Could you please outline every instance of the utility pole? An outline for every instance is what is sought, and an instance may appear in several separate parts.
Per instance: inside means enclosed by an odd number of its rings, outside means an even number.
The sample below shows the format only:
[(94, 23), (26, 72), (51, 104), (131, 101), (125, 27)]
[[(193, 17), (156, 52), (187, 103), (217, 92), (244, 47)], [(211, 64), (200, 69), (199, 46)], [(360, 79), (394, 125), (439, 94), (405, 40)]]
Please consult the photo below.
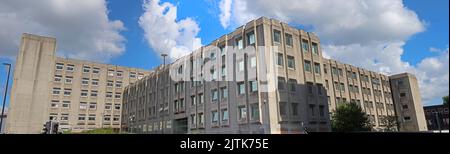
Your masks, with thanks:
[[(2, 109), (0, 119), (0, 132), (3, 125), (4, 111), (4, 109), (5, 107), (7, 94), (9, 81), (10, 71), (11, 64), (7, 63), (4, 63), (2, 64), (8, 67), (7, 79), (6, 82), (4, 95), (3, 100)], [(0, 133), (2, 133), (1, 131)]]

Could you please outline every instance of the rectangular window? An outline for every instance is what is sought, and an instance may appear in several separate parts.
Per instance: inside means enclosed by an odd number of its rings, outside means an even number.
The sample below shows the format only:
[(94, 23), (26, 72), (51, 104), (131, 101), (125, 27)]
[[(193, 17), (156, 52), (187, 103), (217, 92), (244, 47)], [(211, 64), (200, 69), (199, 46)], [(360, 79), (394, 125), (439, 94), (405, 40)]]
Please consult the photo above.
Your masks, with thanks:
[(121, 104), (114, 104), (114, 109), (116, 110), (120, 110), (121, 108)]
[(65, 83), (67, 84), (71, 84), (73, 79), (73, 77), (71, 76), (66, 76), (65, 79)]
[(338, 72), (339, 76), (343, 76), (343, 72), (341, 68), (338, 68)]
[(309, 82), (307, 82), (307, 86), (308, 92), (309, 94), (313, 94), (313, 83)]
[(312, 43), (312, 50), (313, 54), (318, 55), (319, 53), (319, 51), (317, 43)]
[(297, 80), (293, 79), (289, 79), (289, 89), (291, 92), (295, 92), (296, 90)]
[(211, 120), (212, 123), (217, 123), (219, 119), (218, 111), (212, 111), (211, 114), (212, 115)]
[(298, 116), (299, 115), (298, 112), (298, 103), (291, 103), (292, 113), (293, 116)]
[(288, 33), (285, 34), (286, 44), (287, 46), (292, 47), (293, 43), (293, 39), (291, 34), (286, 34)]
[(240, 71), (244, 71), (244, 61), (240, 61), (238, 64), (238, 70)]
[(117, 71), (116, 74), (117, 77), (122, 77), (123, 75), (123, 71)]
[(195, 114), (191, 114), (190, 118), (191, 116), (191, 125), (195, 126), (196, 124), (196, 120), (197, 122)]
[(248, 45), (252, 45), (255, 44), (255, 35), (253, 31), (251, 32), (250, 32), (246, 34), (247, 38), (247, 43)]
[(62, 107), (65, 108), (70, 108), (70, 101), (63, 101), (62, 103)]
[(74, 67), (76, 67), (72, 64), (68, 64), (66, 70), (70, 72), (73, 72), (74, 71)]
[(222, 99), (224, 99), (228, 98), (228, 92), (227, 87), (224, 87), (220, 88), (221, 92), (220, 91)]
[(402, 93), (404, 92), (400, 93), (400, 97), (406, 97), (406, 93)]
[(112, 108), (112, 104), (110, 103), (106, 103), (105, 106), (105, 110), (111, 110)]
[(240, 82), (242, 83), (238, 83), (238, 94), (241, 95), (245, 94), (245, 86), (244, 82)]
[(287, 58), (288, 62), (288, 68), (296, 69), (295, 68), (295, 60), (293, 56), (289, 56), (288, 54)]
[(108, 70), (108, 76), (112, 77), (113, 75), (114, 77), (114, 70)]
[(97, 108), (97, 103), (93, 102), (92, 101), (89, 105), (89, 109), (92, 110), (96, 110)]
[(311, 62), (307, 60), (305, 60), (304, 63), (304, 67), (305, 71), (310, 72), (311, 72)]
[(273, 30), (273, 42), (276, 43), (281, 43), (281, 32), (277, 30)]
[(285, 90), (285, 81), (286, 83), (285, 78), (281, 77), (278, 77), (278, 86), (277, 84), (278, 90)]
[(87, 97), (88, 95), (88, 90), (81, 90), (81, 97)]
[(324, 117), (325, 113), (324, 106), (323, 105), (319, 105), (319, 113), (320, 117)]
[(62, 80), (62, 76), (60, 75), (55, 75), (54, 78), (54, 82), (61, 82)]
[(91, 121), (95, 121), (96, 117), (95, 114), (89, 114), (88, 120)]
[(68, 121), (69, 119), (69, 114), (61, 114), (61, 121)]
[(113, 81), (112, 80), (108, 80), (107, 83), (107, 87), (112, 87), (113, 85)]
[(112, 98), (112, 92), (107, 92), (106, 95), (107, 98)]
[(345, 87), (344, 83), (340, 83), (340, 90), (344, 92), (345, 92)]
[(120, 99), (121, 97), (121, 93), (120, 92), (116, 92), (115, 95), (115, 99)]
[(113, 117), (113, 121), (116, 122), (118, 122), (120, 119), (120, 115), (114, 115)]
[(204, 102), (204, 95), (203, 94), (199, 94), (199, 97), (200, 101), (199, 99), (199, 104), (203, 104)]
[(246, 119), (247, 115), (247, 108), (244, 106), (239, 106), (238, 108), (239, 116), (239, 120), (241, 120)]
[(318, 94), (319, 96), (323, 94), (322, 90), (323, 86), (322, 84), (317, 84), (317, 88)]
[(311, 115), (311, 116), (315, 116), (315, 105), (314, 104), (310, 104), (309, 107)]
[(260, 116), (259, 109), (259, 105), (256, 103), (250, 105), (251, 109), (250, 107), (251, 111), (251, 119), (254, 120), (259, 120)]
[(64, 89), (64, 96), (70, 96), (71, 94), (71, 90), (73, 89)]
[(250, 64), (251, 68), (255, 68), (257, 63), (256, 62), (256, 57), (251, 57), (250, 60)]
[(63, 70), (64, 66), (64, 64), (62, 63), (56, 63), (56, 70)]
[(314, 72), (317, 74), (321, 74), (320, 65), (319, 63), (314, 63)]
[(97, 97), (98, 95), (98, 91), (96, 90), (91, 90), (91, 97)]
[(89, 73), (90, 71), (90, 67), (88, 66), (83, 66), (83, 73)]
[(242, 50), (243, 48), (243, 42), (242, 37), (240, 37), (236, 39), (236, 45), (240, 51), (241, 48)]
[(302, 42), (302, 46), (303, 52), (307, 53), (309, 50), (309, 44), (307, 40), (303, 39)]
[(277, 56), (277, 65), (282, 66), (284, 66), (284, 61), (283, 54), (282, 53), (278, 53)]
[(58, 100), (52, 100), (50, 104), (50, 107), (53, 108), (58, 108), (59, 104), (58, 106), (59, 102)]
[(132, 78), (136, 78), (136, 73), (134, 72), (130, 72), (129, 77)]
[(82, 78), (82, 85), (89, 85), (89, 78)]
[(196, 97), (195, 96), (191, 96), (191, 106), (195, 106), (196, 104)]
[(92, 73), (97, 74), (100, 72), (100, 68), (94, 67), (93, 68)]
[(286, 102), (279, 102), (279, 111), (281, 116), (286, 116), (287, 115), (286, 108)]
[(199, 117), (198, 115), (199, 120), (199, 124), (202, 125), (204, 124), (204, 114), (203, 113), (199, 113)]
[(250, 91), (253, 92), (257, 92), (258, 90), (258, 86), (257, 81), (249, 81), (250, 83)]
[(228, 110), (226, 109), (222, 109), (221, 112), (222, 117), (222, 121), (223, 123), (227, 123), (228, 121), (229, 116), (228, 115)]
[(92, 79), (92, 85), (94, 86), (98, 86), (99, 79)]
[(80, 121), (84, 121), (86, 116), (85, 114), (79, 114), (78, 117), (79, 122)]
[(226, 76), (226, 67), (224, 64), (221, 68), (221, 76), (224, 77)]
[(85, 102), (80, 102), (79, 105), (79, 109), (84, 109), (82, 110), (87, 109), (87, 103)]
[(219, 90), (215, 89), (211, 91), (212, 99), (212, 101), (217, 101), (218, 99), (218, 91)]

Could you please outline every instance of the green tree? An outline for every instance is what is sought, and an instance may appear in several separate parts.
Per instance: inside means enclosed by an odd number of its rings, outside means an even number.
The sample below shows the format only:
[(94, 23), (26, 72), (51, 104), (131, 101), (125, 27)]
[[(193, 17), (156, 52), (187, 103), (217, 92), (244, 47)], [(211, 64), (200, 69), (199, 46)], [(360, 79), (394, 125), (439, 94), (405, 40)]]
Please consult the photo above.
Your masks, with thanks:
[(395, 116), (385, 116), (381, 118), (381, 122), (385, 125), (385, 130), (388, 131), (394, 131), (398, 129), (396, 129), (397, 127), (397, 117)]
[(341, 105), (338, 105), (332, 116), (332, 130), (338, 132), (346, 132), (365, 131), (369, 131), (372, 129), (372, 125), (368, 117), (357, 104), (353, 103), (338, 103)]
[(449, 106), (448, 102), (449, 104), (449, 96), (447, 96), (449, 95), (445, 96), (441, 99), (443, 99), (443, 104), (447, 106)]

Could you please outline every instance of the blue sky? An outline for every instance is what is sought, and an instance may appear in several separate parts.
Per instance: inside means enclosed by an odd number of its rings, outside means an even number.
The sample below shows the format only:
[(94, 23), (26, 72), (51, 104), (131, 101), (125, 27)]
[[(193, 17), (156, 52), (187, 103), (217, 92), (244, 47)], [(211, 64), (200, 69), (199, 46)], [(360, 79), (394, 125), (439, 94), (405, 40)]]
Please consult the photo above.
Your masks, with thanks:
[[(310, 30), (317, 32), (323, 43), (322, 48), (331, 58), (335, 58), (344, 62), (378, 71), (397, 72), (409, 71), (417, 74), (421, 84), (422, 95), (426, 95), (424, 101), (425, 105), (440, 104), (442, 95), (448, 95), (448, 79), (449, 5), (447, 0), (434, 0), (428, 1), (418, 0), (398, 1), (388, 0), (387, 3), (399, 3), (391, 6), (399, 6), (392, 9), (385, 9), (374, 2), (369, 2), (363, 5), (347, 5), (350, 7), (367, 5), (375, 9), (344, 8), (348, 6), (338, 6), (330, 11), (337, 10), (338, 13), (332, 14), (325, 13), (312, 19), (292, 12), (300, 12), (306, 15), (318, 12), (309, 12), (299, 5), (290, 5), (289, 1), (277, 3), (273, 1), (264, 1), (262, 5), (255, 4), (254, 7), (266, 8), (270, 6), (269, 10), (263, 11), (247, 8), (240, 6), (241, 2), (232, 1), (229, 9), (224, 9), (226, 4), (221, 2), (226, 0), (199, 0), (193, 1), (169, 0), (152, 5), (157, 8), (165, 2), (177, 10), (174, 21), (169, 19), (169, 23), (180, 26), (182, 20), (190, 19), (190, 24), (184, 26), (188, 29), (198, 27), (200, 31), (185, 35), (201, 39), (201, 44), (208, 44), (215, 39), (231, 31), (249, 18), (241, 16), (242, 10), (246, 13), (256, 16), (266, 16), (278, 18), (300, 28), (306, 27)], [(109, 19), (103, 19), (99, 16), (99, 21), (116, 26), (108, 27), (111, 33), (123, 36), (122, 42), (120, 38), (110, 42), (120, 48), (100, 50), (88, 47), (83, 48), (90, 45), (77, 45), (84, 50), (75, 50), (64, 42), (72, 42), (62, 34), (66, 32), (57, 28), (42, 30), (37, 27), (11, 27), (15, 33), (16, 42), (7, 42), (0, 45), (9, 47), (0, 50), (8, 51), (0, 54), (0, 61), (14, 63), (16, 52), (11, 50), (16, 46), (22, 32), (31, 32), (44, 35), (55, 36), (62, 43), (57, 45), (60, 53), (75, 58), (93, 60), (117, 65), (149, 69), (161, 64), (159, 44), (152, 44), (145, 34), (156, 29), (144, 24), (139, 24), (140, 17), (146, 12), (155, 13), (150, 10), (144, 10), (143, 5), (144, 1), (138, 0), (131, 1), (115, 0), (110, 0), (105, 4), (91, 4), (101, 8), (106, 7), (108, 12), (104, 12)], [(362, 24), (361, 28), (349, 29), (347, 33), (331, 32), (324, 30), (330, 23), (327, 18), (333, 19), (340, 15), (339, 9), (360, 11), (363, 16), (367, 14), (367, 20), (371, 20), (378, 16), (372, 12), (385, 13), (398, 14), (399, 21), (406, 21), (393, 24), (394, 28), (381, 25), (380, 29), (384, 28), (389, 32), (383, 40), (384, 35), (376, 36), (365, 30), (364, 26), (370, 27), (370, 22), (366, 25)], [(368, 41), (362, 43), (358, 37), (340, 42), (333, 37), (338, 34), (346, 35), (352, 33), (368, 36)], [(0, 7), (0, 14), (7, 12), (13, 12), (22, 15), (26, 14), (12, 7), (16, 6), (12, 0), (2, 6), (11, 6), (11, 9)], [(81, 53), (90, 51), (94, 54), (111, 53), (119, 53), (106, 58), (98, 57), (93, 58), (83, 57)], [(6, 75), (5, 67), (0, 67), (0, 83), (2, 99)], [(11, 26), (5, 23), (21, 23), (13, 18), (0, 19), (0, 27)], [(97, 24), (92, 24), (92, 28), (88, 29), (81, 24), (73, 28), (77, 32), (91, 31), (96, 28)], [(385, 60), (373, 58), (387, 53), (394, 53), (394, 59)], [(362, 61), (358, 61), (352, 56), (354, 52), (364, 57)], [(60, 12), (68, 19), (78, 20), (79, 18)], [(174, 38), (178, 46), (183, 46), (183, 39)], [(150, 19), (168, 19), (163, 17), (150, 18), (145, 23), (154, 22)], [(11, 36), (0, 32), (0, 41), (5, 37)], [(289, 6), (288, 9), (279, 10), (277, 6)], [(344, 20), (349, 15), (341, 11)], [(380, 46), (390, 46), (386, 49), (375, 48)], [(230, 17), (219, 16), (226, 13), (230, 13)], [(40, 22), (30, 17), (29, 22)], [(117, 24), (112, 21), (120, 21), (123, 25)], [(166, 37), (165, 33), (158, 36), (162, 38)], [(228, 21), (229, 24), (224, 24), (220, 21)], [(448, 58), (438, 58), (446, 55)], [(104, 27), (97, 27), (101, 31)], [(73, 10), (80, 9), (74, 6)], [(343, 1), (346, 2), (353, 3), (353, 1)], [(361, 21), (367, 21), (362, 17)], [(159, 28), (165, 30), (165, 26)], [(102, 40), (106, 38), (94, 38)], [(124, 44), (124, 48), (119, 47)], [(371, 63), (372, 59), (376, 63)]]

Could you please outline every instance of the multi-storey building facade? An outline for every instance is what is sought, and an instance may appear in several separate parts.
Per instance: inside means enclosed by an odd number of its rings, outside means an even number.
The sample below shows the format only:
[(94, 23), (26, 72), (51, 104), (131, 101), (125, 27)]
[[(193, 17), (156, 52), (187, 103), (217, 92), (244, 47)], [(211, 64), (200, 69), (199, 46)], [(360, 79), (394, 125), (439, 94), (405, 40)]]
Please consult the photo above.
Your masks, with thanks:
[[(301, 133), (305, 131), (330, 131), (330, 115), (339, 103), (356, 103), (366, 112), (372, 122), (375, 130), (383, 130), (385, 124), (384, 117), (397, 115), (394, 102), (397, 93), (391, 91), (391, 80), (397, 81), (397, 75), (392, 77), (332, 60), (323, 58), (318, 37), (312, 33), (293, 28), (276, 20), (262, 17), (247, 24), (182, 58), (169, 65), (162, 66), (147, 77), (126, 88), (124, 92), (122, 119), (122, 130), (137, 133)], [(410, 124), (402, 123), (400, 130), (405, 131), (419, 131), (423, 128), (408, 129), (412, 123), (424, 123), (420, 118), (424, 113), (421, 109), (414, 110), (410, 113), (419, 116)], [(412, 88), (415, 99), (410, 101), (417, 106), (421, 105), (420, 96), (417, 88)]]
[(401, 73), (403, 74), (398, 74), (390, 76), (390, 82), (393, 98), (395, 103), (396, 113), (399, 124), (400, 131), (427, 131), (427, 126), (419, 89), (418, 83), (416, 78), (414, 75), (407, 73)]
[(323, 66), (325, 82), (325, 89), (327, 89), (327, 99), (331, 114), (339, 103), (355, 103), (361, 107), (364, 112), (366, 112), (373, 125), (375, 130), (382, 130), (386, 124), (384, 120), (386, 116), (395, 116), (394, 102), (393, 101), (390, 85), (390, 81), (388, 76), (361, 68), (346, 64), (330, 59), (324, 59), (324, 64)]
[(50, 120), (59, 122), (61, 129), (77, 132), (85, 130), (104, 127), (113, 128), (120, 128), (120, 121), (122, 96), (123, 88), (150, 73), (144, 70), (78, 60), (62, 58), (56, 56), (56, 39), (28, 34), (24, 34), (22, 40), (14, 71), (14, 80), (11, 92), (9, 112), (6, 131), (8, 133), (40, 133), (45, 122)]
[(427, 122), (427, 126), (428, 130), (447, 130), (448, 133), (449, 127), (449, 106), (447, 105), (434, 105), (432, 106), (426, 106), (424, 107), (425, 117)]

